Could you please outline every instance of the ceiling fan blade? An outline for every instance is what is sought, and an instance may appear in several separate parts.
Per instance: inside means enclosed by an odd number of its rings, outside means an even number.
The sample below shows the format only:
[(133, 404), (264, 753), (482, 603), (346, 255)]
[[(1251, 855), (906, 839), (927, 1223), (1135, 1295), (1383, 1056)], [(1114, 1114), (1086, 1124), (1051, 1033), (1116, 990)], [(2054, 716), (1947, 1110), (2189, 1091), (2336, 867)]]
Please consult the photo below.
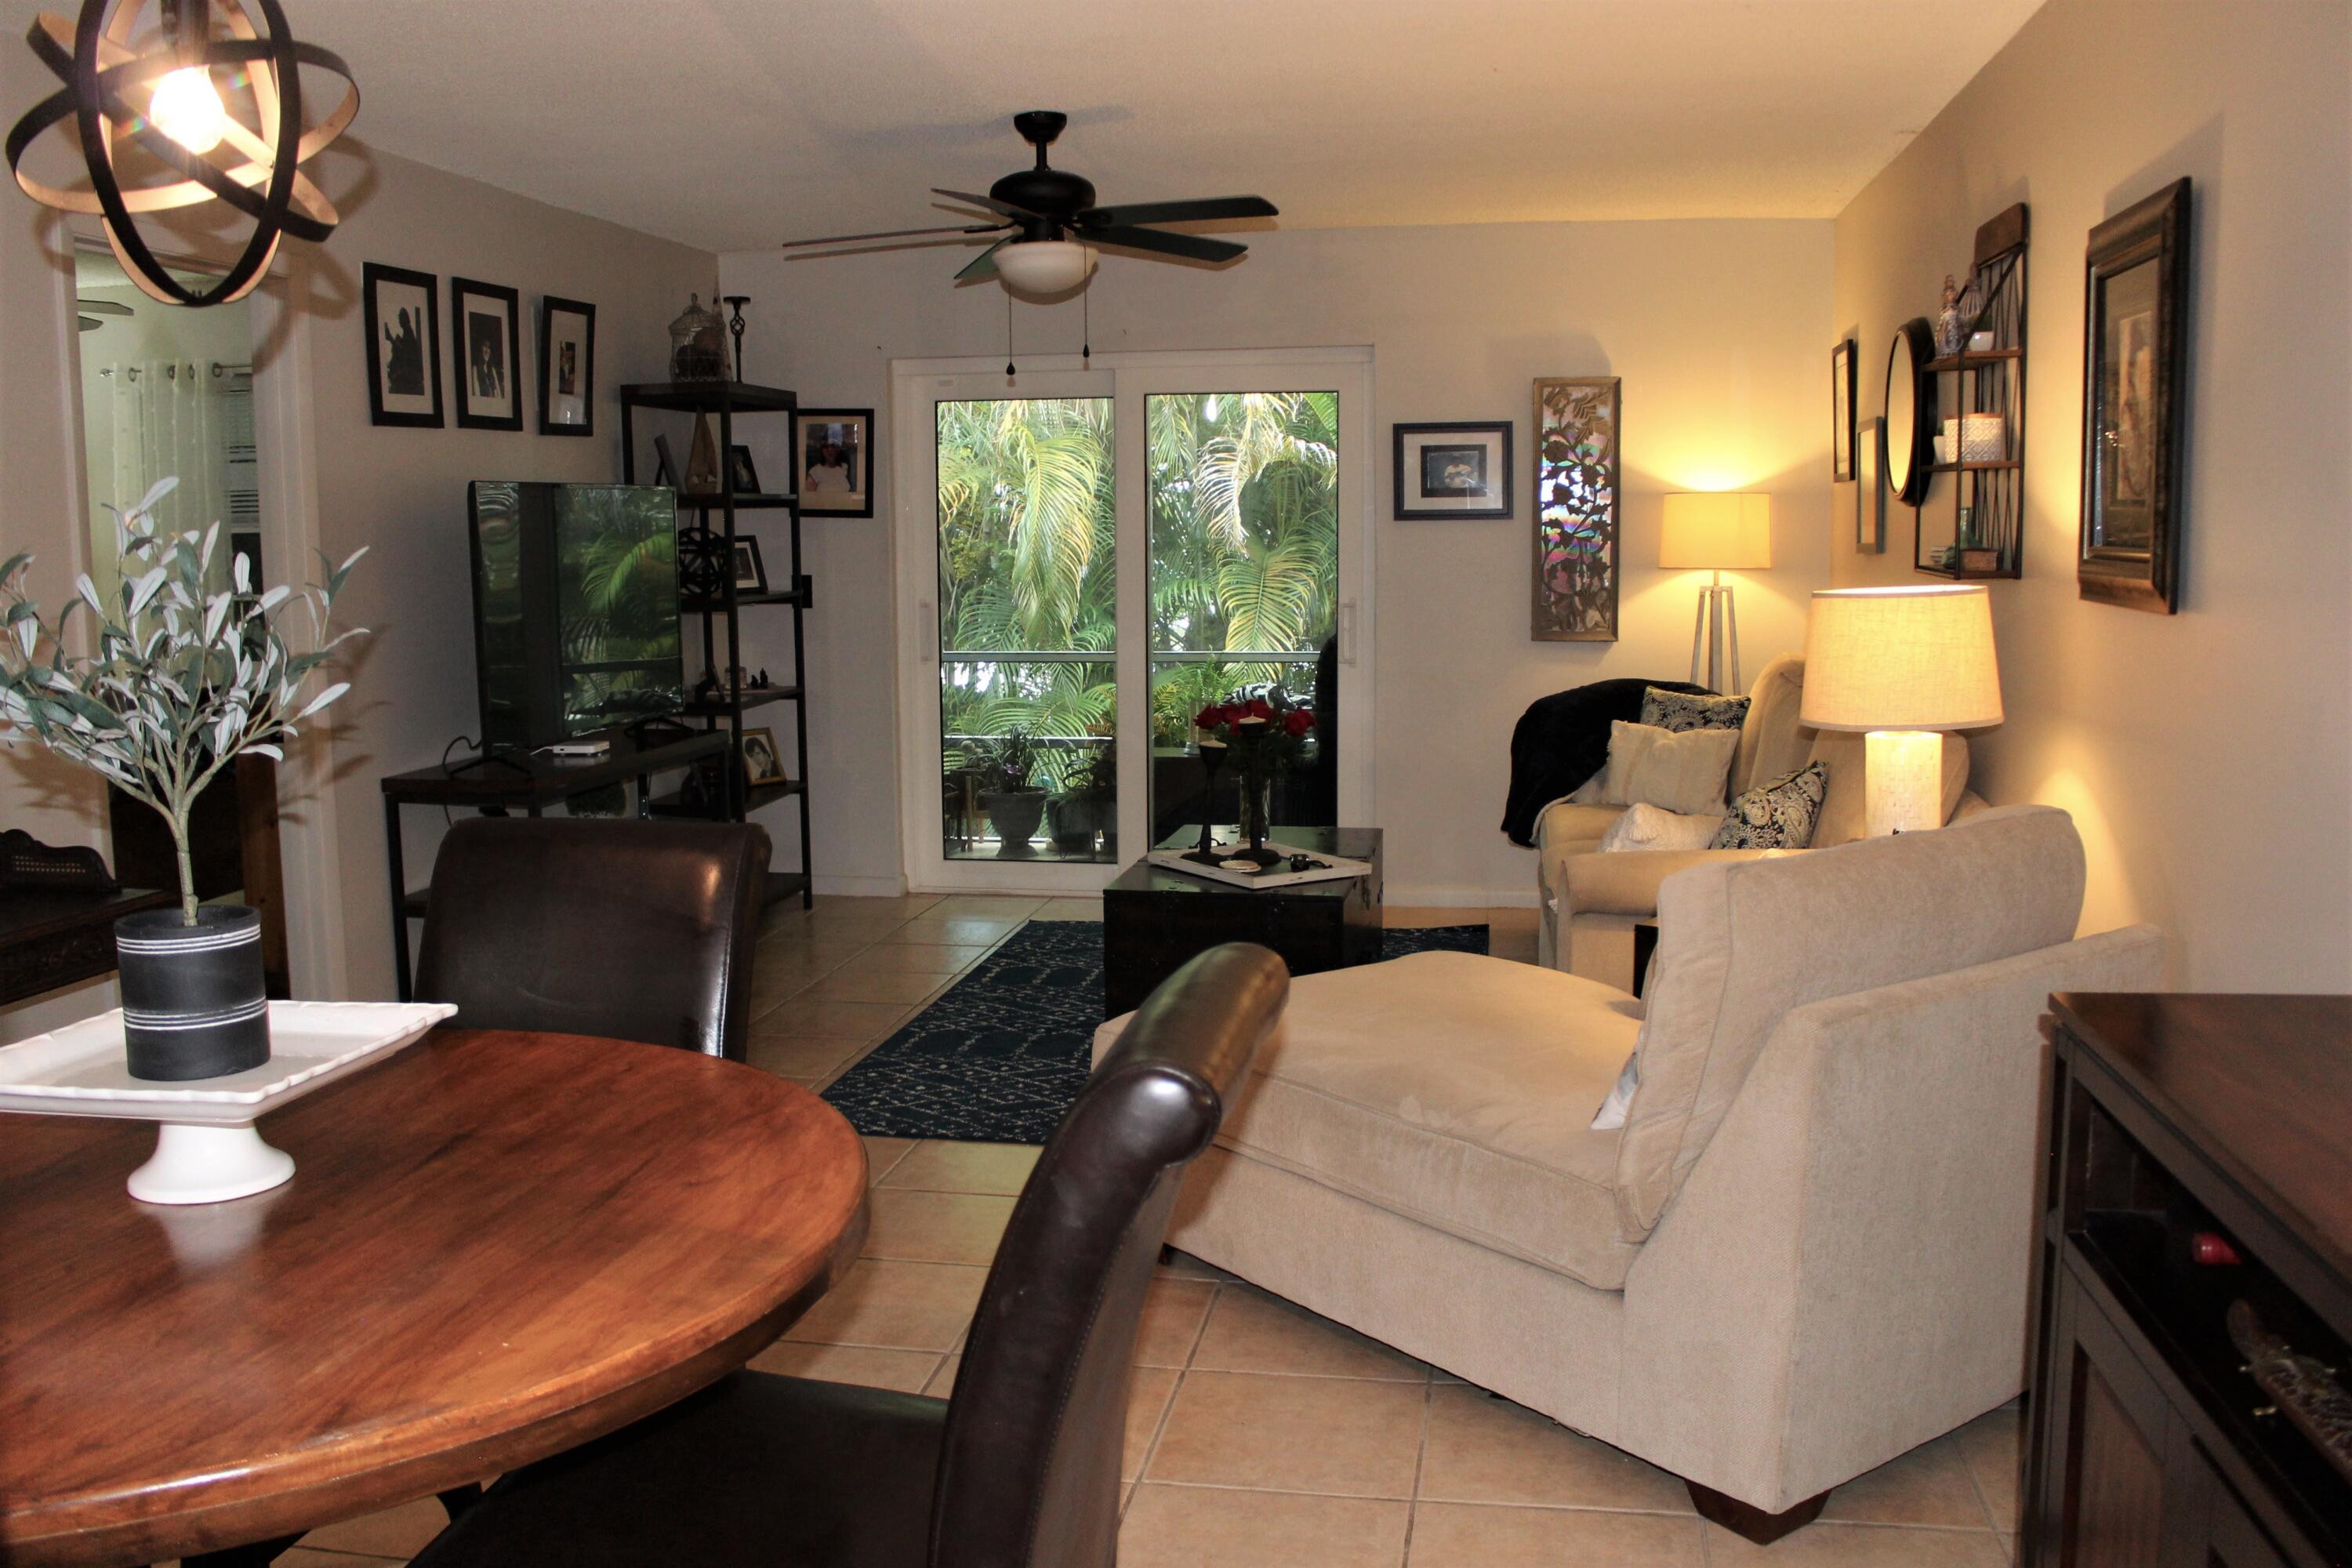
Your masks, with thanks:
[(996, 270), (994, 259), (996, 253), (1013, 241), (1009, 238), (991, 246), (957, 272), (954, 279), (959, 281), (992, 276)]
[(991, 233), (1008, 227), (1009, 224), (998, 223), (966, 226), (948, 226), (840, 236), (821, 238), (782, 242), (780, 248), (790, 248), (831, 246), (941, 234), (970, 234)]
[(1008, 217), (1052, 222), (1056, 221), (1045, 215), (986, 195), (933, 187), (932, 194), (946, 196), (961, 203), (1001, 214)]
[(135, 314), (131, 307), (118, 302), (88, 299), (77, 299), (77, 304), (79, 310), (89, 315), (101, 316), (130, 317)]
[(1075, 215), (1081, 226), (1126, 226), (1278, 216), (1278, 208), (1262, 197), (1246, 195), (1109, 206), (1097, 206)]
[(1247, 252), (1244, 245), (1197, 236), (1165, 233), (1153, 229), (1116, 226), (1096, 227), (1090, 226), (1081, 231), (1088, 242), (1146, 250), (1202, 261), (1220, 262), (1240, 257)]

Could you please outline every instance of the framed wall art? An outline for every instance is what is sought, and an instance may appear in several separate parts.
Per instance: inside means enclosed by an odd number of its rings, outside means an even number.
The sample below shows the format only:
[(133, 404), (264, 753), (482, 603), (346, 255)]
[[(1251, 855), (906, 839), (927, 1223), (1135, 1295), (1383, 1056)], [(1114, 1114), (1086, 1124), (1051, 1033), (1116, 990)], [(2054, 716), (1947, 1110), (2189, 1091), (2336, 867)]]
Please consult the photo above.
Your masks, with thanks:
[(1849, 336), (1832, 349), (1832, 480), (1838, 483), (1856, 479), (1855, 357), (1855, 340)]
[(1540, 378), (1535, 384), (1535, 521), (1531, 634), (1535, 640), (1614, 641), (1617, 637), (1619, 597), (1619, 488), (1621, 382), (1617, 377)]
[(545, 436), (590, 437), (593, 434), (594, 305), (550, 296), (542, 298), (540, 321), (539, 431)]
[(457, 390), (457, 425), (465, 428), (519, 431), (523, 427), (522, 403), (518, 384), (520, 363), (519, 339), (520, 297), (516, 289), (454, 277), (450, 283)]
[(1513, 514), (1513, 456), (1510, 421), (1400, 424), (1393, 426), (1393, 517), (1399, 520), (1507, 520)]
[(372, 263), (363, 264), (363, 295), (371, 420), (376, 426), (440, 428), (444, 424), (437, 299), (438, 279), (435, 275)]
[(2185, 177), (2095, 226), (2087, 247), (2083, 485), (2078, 590), (2081, 597), (2168, 616), (2178, 610), (2180, 456), (2191, 183)]
[(1875, 419), (1863, 422), (1856, 430), (1853, 458), (1855, 480), (1855, 548), (1858, 553), (1880, 553), (1885, 551), (1886, 506), (1883, 465), (1884, 437), (1882, 422)]
[(867, 518), (874, 516), (871, 465), (873, 409), (801, 409), (793, 415), (793, 478), (803, 514)]

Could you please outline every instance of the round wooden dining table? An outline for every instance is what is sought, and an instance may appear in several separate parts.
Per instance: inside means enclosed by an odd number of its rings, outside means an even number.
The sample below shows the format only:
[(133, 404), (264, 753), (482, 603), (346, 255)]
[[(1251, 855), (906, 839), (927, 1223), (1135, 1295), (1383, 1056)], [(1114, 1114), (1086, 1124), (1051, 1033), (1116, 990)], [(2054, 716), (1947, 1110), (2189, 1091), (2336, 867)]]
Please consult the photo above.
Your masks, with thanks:
[(570, 1447), (656, 1410), (747, 1362), (824, 1294), (858, 1252), (866, 1219), (862, 1142), (842, 1117), (807, 1090), (745, 1066), (665, 1047), (574, 1037), (442, 1028), (383, 1063), (266, 1117), (262, 1132), (298, 1163), (286, 1186), (227, 1204), (164, 1209), (131, 1199), (123, 1181), (153, 1148), (152, 1125), (62, 1118), (0, 1117), (0, 1563), (143, 1564), (279, 1537), (467, 1484)]

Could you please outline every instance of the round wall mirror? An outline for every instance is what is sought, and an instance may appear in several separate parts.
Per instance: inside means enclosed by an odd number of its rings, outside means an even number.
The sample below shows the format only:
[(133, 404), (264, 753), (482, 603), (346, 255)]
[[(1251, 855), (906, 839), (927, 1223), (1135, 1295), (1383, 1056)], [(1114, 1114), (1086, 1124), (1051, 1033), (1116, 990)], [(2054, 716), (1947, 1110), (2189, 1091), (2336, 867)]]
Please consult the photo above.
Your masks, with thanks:
[(1916, 507), (1925, 500), (1931, 478), (1932, 441), (1937, 427), (1937, 377), (1925, 368), (1935, 353), (1931, 327), (1926, 317), (1916, 317), (1898, 327), (1890, 351), (1885, 396), (1885, 479), (1899, 501)]

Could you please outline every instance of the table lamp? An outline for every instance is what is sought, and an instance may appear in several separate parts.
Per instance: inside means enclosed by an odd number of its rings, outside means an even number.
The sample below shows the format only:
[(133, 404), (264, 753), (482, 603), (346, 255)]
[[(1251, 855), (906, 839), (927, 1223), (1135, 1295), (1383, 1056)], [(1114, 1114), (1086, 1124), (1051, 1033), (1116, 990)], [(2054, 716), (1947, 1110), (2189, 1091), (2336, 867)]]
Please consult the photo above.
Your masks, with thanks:
[[(1712, 583), (1701, 591), (1695, 626), (1691, 681), (1725, 694), (1737, 694), (1741, 688), (1733, 589), (1721, 581), (1721, 571), (1766, 569), (1770, 565), (1769, 496), (1759, 493), (1704, 492), (1666, 495), (1658, 564), (1663, 569), (1707, 570), (1715, 574)], [(1705, 647), (1706, 678), (1701, 677), (1701, 647)], [(1721, 678), (1727, 668), (1727, 685)]]
[(1942, 731), (1990, 727), (2003, 721), (1989, 593), (1981, 586), (1923, 585), (1814, 592), (1806, 642), (1801, 723), (1814, 729), (1865, 732), (1865, 832), (1874, 836), (1936, 828), (1942, 823)]

